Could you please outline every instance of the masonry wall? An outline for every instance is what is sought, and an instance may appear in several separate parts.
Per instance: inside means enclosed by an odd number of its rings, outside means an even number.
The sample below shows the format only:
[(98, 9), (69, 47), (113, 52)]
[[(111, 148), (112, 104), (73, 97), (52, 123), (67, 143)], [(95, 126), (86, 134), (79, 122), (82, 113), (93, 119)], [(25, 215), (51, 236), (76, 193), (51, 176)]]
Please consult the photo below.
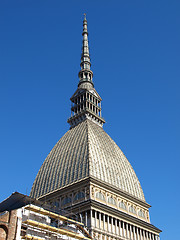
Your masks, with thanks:
[(1, 213), (0, 218), (0, 240), (13, 240), (15, 239), (16, 231), (17, 215), (17, 211), (15, 210), (11, 210), (13, 211)]

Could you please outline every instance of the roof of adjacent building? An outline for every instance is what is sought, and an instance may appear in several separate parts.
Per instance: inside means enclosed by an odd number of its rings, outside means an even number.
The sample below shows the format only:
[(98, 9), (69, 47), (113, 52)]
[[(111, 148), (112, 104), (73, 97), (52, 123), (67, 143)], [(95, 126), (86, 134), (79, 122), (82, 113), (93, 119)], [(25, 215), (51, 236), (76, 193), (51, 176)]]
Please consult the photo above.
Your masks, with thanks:
[(33, 204), (38, 206), (42, 206), (42, 205), (46, 206), (47, 205), (43, 202), (30, 197), (26, 195), (22, 194), (18, 192), (15, 192), (10, 195), (10, 196), (0, 203), (0, 212), (6, 211), (10, 211), (16, 209), (26, 206), (28, 204)]
[(111, 185), (143, 201), (145, 201), (144, 195), (139, 181), (131, 165), (123, 153), (117, 145), (103, 129), (91, 120), (86, 119), (86, 120), (80, 123), (76, 126), (68, 131), (57, 143), (46, 158), (37, 175), (32, 188), (30, 196), (37, 198), (46, 194), (83, 179), (87, 177), (93, 177), (103, 182)]

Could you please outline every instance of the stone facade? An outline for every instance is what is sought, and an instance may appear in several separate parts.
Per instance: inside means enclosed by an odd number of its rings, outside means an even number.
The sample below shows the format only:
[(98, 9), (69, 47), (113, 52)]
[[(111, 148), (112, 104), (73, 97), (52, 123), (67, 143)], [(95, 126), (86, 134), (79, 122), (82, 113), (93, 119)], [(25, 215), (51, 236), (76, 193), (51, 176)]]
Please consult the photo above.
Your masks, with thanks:
[(16, 231), (17, 215), (17, 211), (15, 210), (9, 212), (7, 211), (0, 213), (0, 240), (14, 240), (16, 235)]
[[(93, 178), (88, 178), (65, 187), (52, 193), (40, 198), (42, 202), (46, 199), (52, 206), (57, 206), (62, 209), (70, 211), (78, 215), (80, 221), (84, 223), (92, 237), (96, 239), (116, 239), (147, 240), (158, 240), (160, 230), (151, 224), (149, 218), (149, 209), (150, 205), (138, 199), (124, 193), (121, 194), (118, 190), (107, 185)], [(115, 200), (108, 200), (109, 198)], [(134, 208), (135, 212), (132, 212)], [(137, 213), (141, 212), (141, 214)]]

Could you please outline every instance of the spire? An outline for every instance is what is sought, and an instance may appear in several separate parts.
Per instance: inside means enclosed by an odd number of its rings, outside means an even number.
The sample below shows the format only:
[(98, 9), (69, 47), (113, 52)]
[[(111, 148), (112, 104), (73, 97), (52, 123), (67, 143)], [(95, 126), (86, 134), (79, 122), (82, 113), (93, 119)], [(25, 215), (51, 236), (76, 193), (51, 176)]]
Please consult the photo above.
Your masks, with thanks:
[(84, 14), (83, 27), (83, 34), (82, 32), (83, 37), (82, 52), (81, 57), (81, 61), (80, 65), (81, 69), (79, 72), (79, 85), (80, 87), (81, 83), (88, 82), (93, 86), (92, 77), (93, 79), (93, 73), (90, 69), (91, 65), (90, 58), (89, 50), (88, 37), (87, 23), (86, 14)]
[(92, 79), (93, 77), (93, 73), (90, 69), (91, 65), (89, 52), (88, 39), (88, 34), (87, 25), (86, 14), (84, 14), (83, 27), (83, 41), (82, 48), (81, 61), (80, 65), (81, 69), (79, 72), (79, 81), (78, 88), (71, 98), (71, 117), (66, 121), (70, 124), (71, 128), (76, 126), (80, 123), (87, 119), (88, 119), (94, 122), (98, 125), (102, 127), (105, 122), (101, 115), (101, 98), (95, 89), (94, 86)]

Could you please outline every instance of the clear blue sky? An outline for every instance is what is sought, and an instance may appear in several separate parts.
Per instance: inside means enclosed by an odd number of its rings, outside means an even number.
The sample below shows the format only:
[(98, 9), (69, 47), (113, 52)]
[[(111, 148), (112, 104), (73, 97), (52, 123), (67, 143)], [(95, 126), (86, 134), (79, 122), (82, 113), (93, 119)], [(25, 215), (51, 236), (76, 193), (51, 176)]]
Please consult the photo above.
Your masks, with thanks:
[(0, 107), (1, 111), (0, 120), (0, 202), (15, 191), (29, 194), (32, 184), (39, 169), (47, 155), (55, 144), (69, 128), (66, 121), (70, 114), (70, 98), (77, 88), (81, 48), (83, 12), (87, 13), (91, 57), (95, 87), (103, 99), (103, 115), (106, 120), (104, 129), (120, 147), (134, 168), (143, 188), (147, 202), (153, 206), (150, 211), (151, 223), (162, 229), (161, 240), (179, 239), (179, 221), (180, 209), (179, 205), (180, 193), (180, 155), (179, 151), (180, 143), (180, 106), (180, 0), (154, 0), (150, 1), (138, 0), (114, 0), (108, 1), (104, 0), (78, 1), (70, 0), (65, 1), (55, 0), (17, 0), (15, 1), (0, 1)]

